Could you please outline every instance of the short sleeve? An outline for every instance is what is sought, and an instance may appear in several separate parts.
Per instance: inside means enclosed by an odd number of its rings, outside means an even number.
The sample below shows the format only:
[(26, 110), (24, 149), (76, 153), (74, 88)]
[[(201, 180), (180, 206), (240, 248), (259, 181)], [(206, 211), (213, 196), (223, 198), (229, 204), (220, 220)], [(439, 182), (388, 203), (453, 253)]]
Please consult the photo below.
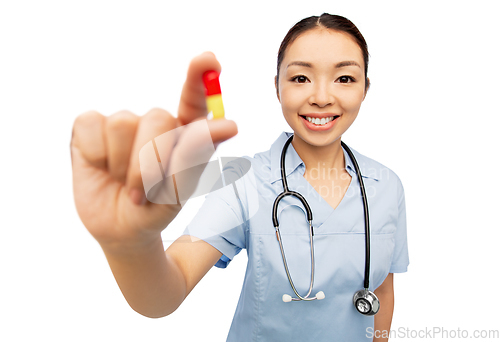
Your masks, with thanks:
[(391, 265), (389, 273), (402, 273), (406, 272), (409, 264), (408, 246), (407, 239), (406, 207), (405, 202), (405, 198), (404, 189), (401, 182), (399, 178), (397, 178), (398, 184), (398, 210), (397, 227), (395, 233), (395, 244), (393, 256)]
[(183, 235), (189, 235), (201, 239), (213, 246), (223, 254), (215, 265), (216, 267), (225, 268), (229, 263), (246, 245), (247, 217), (245, 195), (245, 180), (242, 176), (242, 171), (236, 162), (224, 168), (224, 173), (226, 181), (232, 179), (229, 184), (220, 189), (212, 192), (207, 195), (203, 204), (200, 209), (185, 230)]

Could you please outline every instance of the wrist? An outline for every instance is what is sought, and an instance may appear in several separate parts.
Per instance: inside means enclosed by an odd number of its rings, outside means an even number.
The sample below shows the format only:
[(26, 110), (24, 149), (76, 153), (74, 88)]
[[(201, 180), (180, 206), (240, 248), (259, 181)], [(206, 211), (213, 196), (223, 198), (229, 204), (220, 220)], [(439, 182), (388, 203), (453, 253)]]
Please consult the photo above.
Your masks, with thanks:
[(103, 250), (106, 255), (121, 256), (131, 256), (131, 257), (145, 254), (161, 246), (163, 250), (163, 242), (161, 237), (161, 233), (151, 235), (143, 236), (139, 238), (127, 239), (123, 239), (119, 241), (97, 241)]

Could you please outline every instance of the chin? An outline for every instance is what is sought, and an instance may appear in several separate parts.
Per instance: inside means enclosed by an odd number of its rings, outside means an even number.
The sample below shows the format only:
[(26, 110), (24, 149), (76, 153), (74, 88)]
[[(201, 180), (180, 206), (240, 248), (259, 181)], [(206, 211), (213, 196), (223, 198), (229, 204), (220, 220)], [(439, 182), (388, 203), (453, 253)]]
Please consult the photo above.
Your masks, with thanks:
[(341, 139), (341, 135), (336, 134), (333, 132), (301, 132), (294, 129), (294, 134), (303, 141), (308, 144), (313, 146), (320, 147), (327, 146), (332, 144)]

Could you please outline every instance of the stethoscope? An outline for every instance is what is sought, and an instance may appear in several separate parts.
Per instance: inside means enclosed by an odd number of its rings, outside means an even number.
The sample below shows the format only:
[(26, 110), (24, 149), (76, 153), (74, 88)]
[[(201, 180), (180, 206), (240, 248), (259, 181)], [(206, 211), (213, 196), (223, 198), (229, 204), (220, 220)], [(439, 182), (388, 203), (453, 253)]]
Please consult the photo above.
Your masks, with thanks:
[[(276, 198), (273, 207), (273, 223), (276, 231), (276, 235), (280, 248), (285, 269), (288, 279), (293, 291), (297, 297), (294, 298), (287, 294), (283, 295), (282, 299), (284, 302), (297, 301), (305, 301), (320, 300), (325, 298), (324, 292), (320, 291), (313, 297), (309, 297), (313, 288), (315, 264), (314, 261), (313, 229), (312, 222), (313, 221), (312, 212), (305, 198), (300, 193), (293, 191), (289, 191), (285, 171), (285, 157), (287, 149), (293, 138), (292, 134), (284, 145), (281, 156), (281, 162), (280, 166), (282, 183), (284, 191)], [(311, 254), (311, 277), (309, 289), (305, 296), (301, 296), (296, 289), (292, 280), (287, 264), (282, 242), (277, 215), (278, 203), (286, 196), (293, 196), (299, 199), (306, 210), (307, 218), (309, 225), (310, 246)], [(368, 207), (365, 190), (358, 164), (351, 150), (341, 141), (341, 145), (347, 152), (354, 165), (359, 182), (363, 201), (365, 229), (365, 263), (364, 288), (358, 291), (354, 294), (353, 301), (354, 305), (359, 312), (364, 315), (374, 315), (380, 310), (380, 304), (377, 297), (369, 288), (370, 250), (370, 235)]]

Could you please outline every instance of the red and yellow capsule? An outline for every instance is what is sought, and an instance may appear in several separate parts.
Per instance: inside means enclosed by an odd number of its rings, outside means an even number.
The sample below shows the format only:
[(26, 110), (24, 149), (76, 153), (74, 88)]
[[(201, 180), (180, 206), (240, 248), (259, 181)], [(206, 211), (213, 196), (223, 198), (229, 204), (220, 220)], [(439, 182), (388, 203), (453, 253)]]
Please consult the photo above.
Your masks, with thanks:
[(219, 72), (211, 70), (204, 73), (203, 76), (203, 82), (205, 86), (206, 92), (206, 100), (208, 112), (212, 112), (214, 119), (224, 118), (224, 111), (219, 80)]

